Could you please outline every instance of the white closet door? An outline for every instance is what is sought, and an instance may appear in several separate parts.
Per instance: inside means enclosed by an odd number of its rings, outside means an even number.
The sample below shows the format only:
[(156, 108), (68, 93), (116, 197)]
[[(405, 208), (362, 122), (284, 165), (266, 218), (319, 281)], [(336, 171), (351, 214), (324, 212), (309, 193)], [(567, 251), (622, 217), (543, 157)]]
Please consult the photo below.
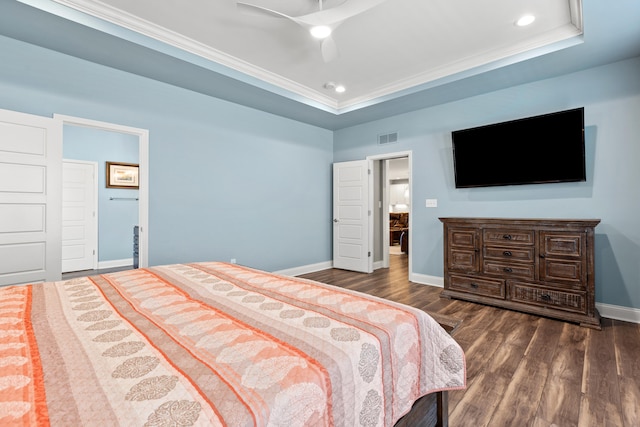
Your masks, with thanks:
[(97, 261), (98, 227), (97, 220), (97, 178), (98, 164), (94, 162), (87, 162), (68, 160), (63, 160), (62, 220), (62, 273), (70, 272), (97, 269)]
[(62, 127), (60, 122), (53, 119), (5, 110), (0, 110), (0, 286), (5, 285), (60, 280), (61, 276), (61, 211)]

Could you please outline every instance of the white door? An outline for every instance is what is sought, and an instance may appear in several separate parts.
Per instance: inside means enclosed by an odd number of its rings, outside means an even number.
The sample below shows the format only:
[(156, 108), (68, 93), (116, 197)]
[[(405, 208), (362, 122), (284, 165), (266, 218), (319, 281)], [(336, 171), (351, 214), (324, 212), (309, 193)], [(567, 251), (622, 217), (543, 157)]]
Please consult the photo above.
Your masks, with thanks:
[(52, 119), (5, 110), (0, 110), (0, 286), (4, 285), (61, 280), (61, 196), (62, 128), (61, 123)]
[(96, 269), (98, 232), (97, 223), (97, 173), (98, 167), (97, 163), (67, 160), (63, 161), (62, 221), (62, 273)]
[(372, 233), (371, 209), (370, 204), (372, 187), (371, 174), (372, 162), (367, 160), (337, 163), (333, 164), (333, 267), (342, 269), (369, 273), (373, 271), (373, 266), (371, 249)]

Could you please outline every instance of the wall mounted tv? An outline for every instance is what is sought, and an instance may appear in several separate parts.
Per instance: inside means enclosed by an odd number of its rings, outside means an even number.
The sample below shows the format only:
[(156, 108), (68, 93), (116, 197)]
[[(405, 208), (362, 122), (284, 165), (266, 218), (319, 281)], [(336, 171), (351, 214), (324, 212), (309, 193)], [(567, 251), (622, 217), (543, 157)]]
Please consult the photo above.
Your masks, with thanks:
[(584, 108), (574, 109), (467, 129), (452, 132), (455, 184), (456, 188), (462, 188), (586, 181), (584, 133)]

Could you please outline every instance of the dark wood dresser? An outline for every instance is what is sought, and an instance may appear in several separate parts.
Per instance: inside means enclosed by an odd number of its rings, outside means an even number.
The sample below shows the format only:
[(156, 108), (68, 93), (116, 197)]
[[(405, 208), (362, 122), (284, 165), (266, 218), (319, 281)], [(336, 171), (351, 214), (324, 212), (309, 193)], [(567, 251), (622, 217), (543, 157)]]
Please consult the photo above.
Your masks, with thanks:
[(440, 218), (444, 231), (444, 289), (441, 296), (462, 299), (579, 323), (583, 326), (600, 329), (600, 315), (595, 307), (594, 230), (600, 219), (517, 219), (495, 218)]

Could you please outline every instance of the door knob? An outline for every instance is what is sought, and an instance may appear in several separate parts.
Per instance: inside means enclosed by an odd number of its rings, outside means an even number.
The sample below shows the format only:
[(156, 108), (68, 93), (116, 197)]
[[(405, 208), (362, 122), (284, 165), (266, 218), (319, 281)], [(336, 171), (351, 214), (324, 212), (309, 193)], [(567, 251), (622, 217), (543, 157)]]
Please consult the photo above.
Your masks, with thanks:
[(340, 221), (338, 219), (334, 218), (333, 221), (334, 223), (338, 223)]

